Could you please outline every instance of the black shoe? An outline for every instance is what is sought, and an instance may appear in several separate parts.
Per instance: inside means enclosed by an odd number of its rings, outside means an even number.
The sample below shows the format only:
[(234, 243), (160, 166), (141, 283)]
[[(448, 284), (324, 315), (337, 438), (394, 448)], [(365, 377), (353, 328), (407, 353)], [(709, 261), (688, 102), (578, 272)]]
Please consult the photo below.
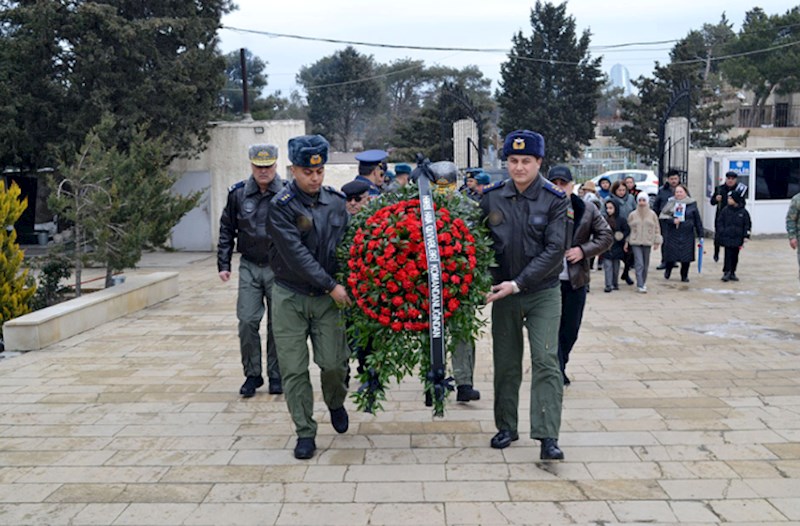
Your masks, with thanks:
[(606, 293), (610, 293), (612, 291), (612, 287), (607, 286), (604, 288), (604, 292)]
[(624, 275), (623, 278), (627, 285), (633, 285), (634, 283), (634, 282), (628, 275)]
[(672, 269), (670, 266), (669, 268), (665, 268), (664, 272), (664, 276), (666, 280), (670, 279), (671, 275)]
[(508, 447), (511, 443), (519, 439), (519, 434), (515, 431), (501, 430), (491, 439), (490, 444), (492, 448), (498, 449), (502, 449)]
[(731, 272), (730, 275), (730, 280), (733, 281), (739, 281), (739, 278), (734, 274), (736, 273)]
[(725, 272), (723, 275), (723, 278), (722, 276), (721, 281), (726, 282), (730, 281), (730, 274), (729, 272)]
[(564, 459), (564, 455), (558, 445), (557, 439), (551, 438), (545, 438), (541, 440), (540, 460), (560, 460)]
[(569, 386), (571, 383), (570, 379), (565, 375), (567, 374), (563, 374), (563, 382), (564, 386)]
[(432, 396), (430, 392), (426, 391), (425, 396), (424, 403), (426, 407), (432, 407), (433, 405)]
[(296, 445), (294, 449), (294, 454), (295, 458), (300, 459), (308, 459), (312, 458), (316, 449), (315, 440), (313, 437), (299, 437), (297, 441)]
[(691, 281), (690, 280), (688, 277), (681, 277), (681, 282), (687, 283)]
[(617, 285), (613, 285), (615, 286), (612, 286), (612, 290), (619, 290), (619, 287)]
[(662, 262), (656, 268), (656, 270), (664, 270), (667, 268), (666, 263)]
[(268, 394), (283, 394), (283, 391), (281, 379), (270, 378), (268, 382)]
[(718, 262), (719, 260), (719, 256), (718, 254), (714, 254), (713, 258), (714, 262)]
[(331, 422), (333, 427), (337, 432), (341, 434), (346, 432), (349, 427), (349, 418), (346, 410), (344, 406), (337, 409), (330, 410)]
[(240, 389), (240, 395), (244, 398), (249, 398), (254, 396), (256, 392), (256, 389), (264, 385), (263, 377), (259, 376), (248, 376), (243, 384)]
[(461, 385), (457, 387), (457, 395), (456, 400), (459, 402), (468, 402), (473, 401), (480, 400), (480, 392), (474, 389), (472, 385)]

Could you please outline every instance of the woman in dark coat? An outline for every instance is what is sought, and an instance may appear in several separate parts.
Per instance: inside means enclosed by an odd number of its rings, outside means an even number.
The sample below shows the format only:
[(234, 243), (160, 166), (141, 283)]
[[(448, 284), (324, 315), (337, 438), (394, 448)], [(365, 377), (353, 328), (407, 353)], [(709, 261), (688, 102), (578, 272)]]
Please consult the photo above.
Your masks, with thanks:
[(667, 221), (667, 226), (661, 231), (664, 238), (664, 257), (667, 264), (664, 275), (666, 279), (670, 279), (673, 263), (680, 262), (681, 266), (680, 273), (682, 282), (689, 282), (688, 274), (690, 263), (695, 260), (695, 238), (702, 238), (704, 232), (701, 218), (695, 200), (689, 196), (688, 189), (680, 183), (675, 189), (674, 198), (665, 205), (659, 218)]
[(751, 221), (749, 214), (745, 208), (745, 199), (740, 191), (731, 191), (727, 197), (727, 205), (722, 209), (716, 222), (718, 230), (718, 239), (720, 246), (725, 247), (723, 274), (722, 281), (739, 281), (736, 272), (740, 251), (745, 239), (750, 237)]
[(625, 256), (624, 246), (630, 231), (627, 221), (625, 217), (620, 216), (618, 207), (615, 201), (609, 199), (605, 204), (607, 215), (606, 219), (613, 233), (614, 242), (608, 250), (603, 255), (603, 261), (605, 277), (605, 292), (610, 292), (613, 290), (618, 290), (618, 283), (620, 266), (620, 262)]

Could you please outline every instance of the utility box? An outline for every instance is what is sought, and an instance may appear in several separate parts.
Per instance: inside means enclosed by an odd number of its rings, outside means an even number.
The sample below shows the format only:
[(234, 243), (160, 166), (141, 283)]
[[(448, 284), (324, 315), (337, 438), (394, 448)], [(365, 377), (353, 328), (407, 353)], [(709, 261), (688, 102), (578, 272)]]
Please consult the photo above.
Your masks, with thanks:
[[(785, 218), (791, 198), (800, 191), (800, 150), (752, 151), (733, 151), (717, 152), (706, 154), (705, 165), (704, 218), (715, 218), (715, 207), (709, 202), (716, 186), (724, 183), (726, 172), (731, 171), (738, 173), (738, 181), (748, 186), (746, 205), (752, 220), (752, 234), (778, 234), (785, 233)], [(703, 222), (707, 230), (715, 230), (713, 219)]]

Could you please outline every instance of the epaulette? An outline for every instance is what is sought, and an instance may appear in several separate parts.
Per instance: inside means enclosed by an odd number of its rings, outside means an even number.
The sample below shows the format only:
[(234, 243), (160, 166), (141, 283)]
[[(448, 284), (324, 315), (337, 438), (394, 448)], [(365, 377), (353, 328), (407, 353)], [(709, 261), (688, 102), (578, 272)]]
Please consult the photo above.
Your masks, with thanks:
[(567, 196), (566, 192), (551, 182), (546, 180), (543, 185), (543, 188), (560, 198), (564, 198)]
[(295, 196), (296, 194), (293, 192), (287, 192), (277, 198), (277, 203), (281, 205), (285, 205), (289, 203)]
[(492, 191), (502, 187), (505, 181), (497, 181), (488, 185), (483, 187), (483, 193), (491, 192)]
[(236, 190), (245, 186), (245, 181), (243, 180), (232, 185), (228, 188), (228, 192), (230, 193)]
[(325, 185), (324, 188), (334, 194), (346, 199), (346, 195), (342, 192), (331, 186), (329, 186)]

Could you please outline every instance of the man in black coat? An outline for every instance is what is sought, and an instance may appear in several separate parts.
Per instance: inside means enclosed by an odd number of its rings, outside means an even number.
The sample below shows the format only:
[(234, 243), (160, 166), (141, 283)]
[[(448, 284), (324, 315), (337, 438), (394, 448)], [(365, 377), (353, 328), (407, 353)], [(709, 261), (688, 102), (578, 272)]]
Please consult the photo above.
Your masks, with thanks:
[[(710, 199), (710, 204), (716, 207), (715, 220), (714, 259), (715, 262), (719, 260), (720, 244), (718, 233), (719, 227), (718, 223), (721, 213), (728, 203), (728, 196), (737, 188), (738, 182), (738, 173), (729, 170), (725, 175), (725, 182), (717, 186), (713, 194)], [(741, 197), (744, 198), (743, 192)]]

